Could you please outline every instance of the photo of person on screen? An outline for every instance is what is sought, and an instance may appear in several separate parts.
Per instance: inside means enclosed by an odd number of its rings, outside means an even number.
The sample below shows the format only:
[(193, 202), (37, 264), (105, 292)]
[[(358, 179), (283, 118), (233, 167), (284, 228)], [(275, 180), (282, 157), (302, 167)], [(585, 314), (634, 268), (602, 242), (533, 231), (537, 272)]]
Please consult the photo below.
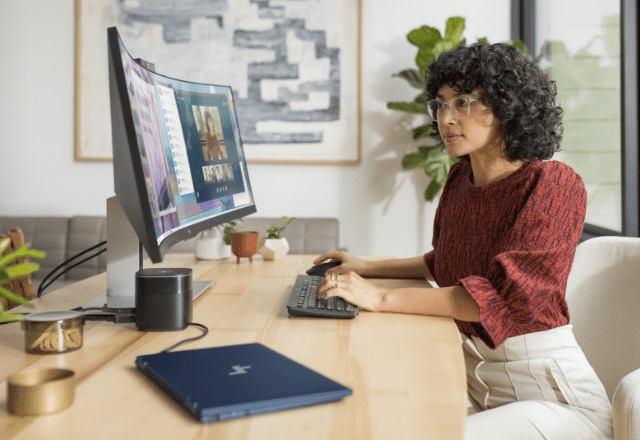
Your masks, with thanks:
[(204, 152), (205, 160), (220, 160), (220, 143), (217, 136), (214, 123), (213, 118), (210, 112), (206, 110), (205, 115), (206, 130), (205, 135), (205, 147)]

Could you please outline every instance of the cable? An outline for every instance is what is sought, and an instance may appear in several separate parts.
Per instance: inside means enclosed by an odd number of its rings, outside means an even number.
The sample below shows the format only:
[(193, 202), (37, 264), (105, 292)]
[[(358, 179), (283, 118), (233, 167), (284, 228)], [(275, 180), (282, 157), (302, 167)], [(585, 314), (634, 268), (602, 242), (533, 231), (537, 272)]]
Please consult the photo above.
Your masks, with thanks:
[[(123, 323), (130, 323), (135, 322), (136, 315), (135, 314), (135, 308), (121, 308), (99, 307), (90, 307), (86, 308), (78, 307), (72, 310), (81, 312), (85, 321), (110, 321), (118, 324)], [(86, 313), (91, 311), (103, 312), (94, 314)]]
[[(106, 251), (106, 247), (87, 257), (67, 267), (71, 263), (76, 259), (87, 253), (107, 244), (105, 240), (84, 250), (73, 256), (49, 272), (43, 279), (38, 288), (36, 297), (40, 297), (46, 288), (47, 288), (61, 276), (75, 267), (85, 262), (98, 256)], [(64, 268), (59, 274), (56, 274), (57, 271)], [(53, 279), (49, 279), (53, 277)]]
[(192, 323), (194, 322), (187, 324), (190, 326), (198, 327), (204, 332), (200, 335), (195, 337), (182, 340), (171, 346), (163, 350), (162, 349), (162, 353), (170, 352), (172, 350), (185, 343), (195, 341), (200, 339), (204, 337), (208, 334), (208, 329), (205, 325), (198, 323)]
[[(70, 270), (79, 265), (105, 252), (106, 248), (72, 265), (65, 268), (65, 270), (58, 274), (52, 279), (47, 283), (41, 282), (38, 290), (37, 297), (40, 297), (44, 291), (48, 287), (59, 278)], [(68, 260), (66, 264), (68, 264), (70, 260)], [(53, 273), (52, 271), (50, 275)]]
[[(73, 256), (55, 268), (46, 275), (40, 284), (37, 295), (37, 298), (41, 296), (43, 291), (48, 287), (56, 280), (61, 276), (73, 268), (97, 256), (106, 251), (106, 248), (105, 248), (90, 256), (76, 263), (69, 267), (64, 267), (69, 264), (74, 260), (91, 251), (97, 248), (106, 244), (106, 240), (102, 242), (88, 248)], [(49, 277), (50, 279), (60, 268), (65, 268), (62, 272), (56, 275), (53, 279), (49, 281)]]

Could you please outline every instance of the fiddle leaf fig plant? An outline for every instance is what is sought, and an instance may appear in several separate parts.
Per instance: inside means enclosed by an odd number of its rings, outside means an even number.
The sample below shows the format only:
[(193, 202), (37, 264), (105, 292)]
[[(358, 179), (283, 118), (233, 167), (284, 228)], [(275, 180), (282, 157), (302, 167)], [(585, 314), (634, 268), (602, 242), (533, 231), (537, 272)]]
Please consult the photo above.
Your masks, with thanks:
[[(23, 261), (25, 257), (30, 258), (44, 258), (45, 253), (41, 251), (30, 249), (28, 245), (23, 245), (5, 255), (3, 255), (12, 242), (9, 238), (0, 240), (0, 295), (4, 297), (11, 302), (22, 305), (32, 305), (28, 300), (15, 294), (11, 291), (3, 286), (6, 283), (17, 278), (30, 274), (40, 269), (39, 263), (27, 261)], [(0, 321), (17, 321), (22, 319), (24, 315), (17, 313), (13, 313), (6, 311), (2, 305), (0, 305)]]
[[(427, 122), (416, 127), (412, 128), (412, 138), (416, 141), (429, 140), (428, 145), (417, 145), (417, 151), (406, 154), (402, 159), (402, 168), (408, 170), (421, 168), (430, 179), (429, 183), (424, 193), (425, 200), (432, 201), (438, 194), (444, 185), (451, 167), (458, 159), (447, 154), (442, 142), (434, 137), (434, 130), (429, 123), (426, 104), (427, 98), (425, 90), (429, 75), (428, 66), (443, 52), (465, 44), (466, 40), (463, 36), (466, 20), (462, 17), (451, 17), (446, 20), (444, 35), (435, 27), (424, 25), (410, 31), (407, 35), (407, 41), (417, 47), (417, 53), (415, 57), (415, 67), (403, 70), (393, 75), (407, 81), (410, 86), (420, 90), (417, 96), (410, 102), (396, 101), (387, 103), (387, 108), (415, 114), (422, 115)], [(524, 44), (518, 41), (512, 43), (524, 51)], [(479, 38), (478, 42), (488, 43), (487, 38)]]
[[(444, 35), (435, 27), (424, 25), (410, 31), (407, 35), (407, 41), (417, 47), (417, 53), (415, 57), (415, 68), (408, 68), (393, 75), (407, 81), (410, 86), (420, 90), (417, 96), (410, 102), (397, 101), (388, 103), (387, 108), (416, 114), (424, 115), (427, 122), (428, 115), (426, 104), (427, 98), (425, 91), (428, 75), (428, 67), (441, 53), (467, 42), (462, 36), (465, 26), (465, 19), (461, 17), (450, 17), (446, 22)], [(444, 185), (450, 168), (458, 159), (447, 154), (442, 143), (438, 141), (434, 146), (432, 141), (427, 145), (419, 145), (416, 151), (405, 155), (402, 160), (402, 167), (407, 170), (421, 168), (430, 179), (429, 183), (424, 193), (425, 200), (432, 201)], [(428, 123), (424, 123), (412, 129), (412, 138), (416, 141), (433, 139), (434, 130)]]

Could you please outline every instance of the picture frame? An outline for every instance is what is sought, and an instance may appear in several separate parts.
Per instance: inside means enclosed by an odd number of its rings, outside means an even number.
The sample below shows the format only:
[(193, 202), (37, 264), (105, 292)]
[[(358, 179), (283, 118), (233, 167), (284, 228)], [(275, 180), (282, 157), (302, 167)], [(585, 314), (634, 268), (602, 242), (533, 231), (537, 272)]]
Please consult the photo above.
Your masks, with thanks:
[(131, 54), (153, 64), (158, 72), (169, 77), (208, 84), (230, 85), (233, 90), (247, 161), (254, 163), (354, 165), (361, 161), (360, 35), (361, 29), (361, 0), (281, 0), (271, 3), (246, 0), (213, 0), (204, 7), (192, 8), (187, 1), (164, 7), (148, 2), (124, 2), (117, 0), (76, 0), (76, 34), (75, 161), (111, 161), (111, 134), (106, 29), (115, 25)]

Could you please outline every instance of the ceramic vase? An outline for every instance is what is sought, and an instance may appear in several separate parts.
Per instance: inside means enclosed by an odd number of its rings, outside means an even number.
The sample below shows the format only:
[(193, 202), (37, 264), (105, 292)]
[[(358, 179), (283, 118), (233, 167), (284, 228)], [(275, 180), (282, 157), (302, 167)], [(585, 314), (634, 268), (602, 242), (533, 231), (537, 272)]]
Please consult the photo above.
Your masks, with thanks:
[(266, 239), (263, 245), (260, 250), (260, 254), (262, 255), (263, 259), (267, 261), (278, 260), (282, 259), (286, 256), (290, 249), (287, 239), (283, 237), (284, 238), (270, 239)]
[(225, 259), (231, 256), (231, 247), (225, 244), (222, 235), (218, 229), (212, 227), (212, 229), (204, 231), (197, 238), (195, 245), (195, 252), (196, 258), (204, 260), (210, 260)]

